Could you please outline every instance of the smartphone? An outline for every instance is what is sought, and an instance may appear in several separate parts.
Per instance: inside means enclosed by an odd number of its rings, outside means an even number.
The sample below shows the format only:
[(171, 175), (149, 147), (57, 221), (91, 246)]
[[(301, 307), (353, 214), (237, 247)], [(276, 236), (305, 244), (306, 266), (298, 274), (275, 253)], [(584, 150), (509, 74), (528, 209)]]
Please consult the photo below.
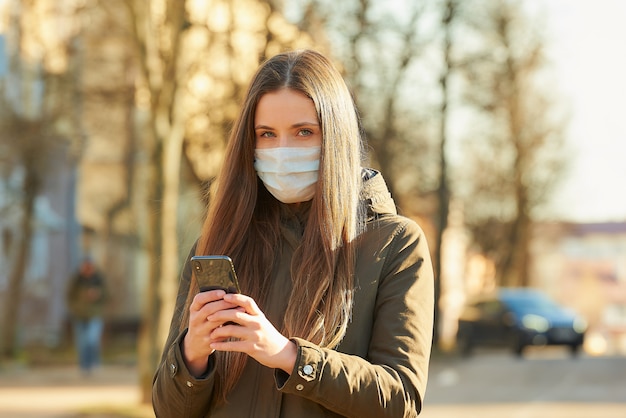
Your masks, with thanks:
[(229, 293), (241, 293), (233, 263), (230, 257), (223, 255), (207, 255), (205, 256), (193, 256), (191, 259), (192, 268), (197, 280), (201, 292), (210, 290), (221, 289)]

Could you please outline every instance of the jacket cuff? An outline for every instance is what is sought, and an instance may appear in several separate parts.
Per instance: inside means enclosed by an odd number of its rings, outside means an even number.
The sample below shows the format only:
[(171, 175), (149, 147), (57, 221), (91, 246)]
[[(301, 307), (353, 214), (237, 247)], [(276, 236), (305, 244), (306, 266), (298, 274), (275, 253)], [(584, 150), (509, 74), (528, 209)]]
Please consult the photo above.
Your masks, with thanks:
[(178, 381), (189, 388), (202, 387), (209, 384), (210, 379), (215, 370), (213, 358), (209, 357), (207, 369), (203, 375), (199, 377), (193, 376), (189, 371), (184, 361), (181, 346), (182, 342), (187, 332), (186, 328), (179, 335), (169, 348), (166, 358), (166, 365), (169, 377), (174, 380)]
[(291, 341), (295, 343), (297, 347), (297, 356), (293, 371), (290, 375), (279, 369), (275, 370), (275, 380), (277, 385), (277, 389), (283, 392), (304, 395), (311, 392), (318, 383), (321, 378), (321, 374), (323, 365), (323, 353), (319, 346), (316, 345), (300, 338), (292, 338)]

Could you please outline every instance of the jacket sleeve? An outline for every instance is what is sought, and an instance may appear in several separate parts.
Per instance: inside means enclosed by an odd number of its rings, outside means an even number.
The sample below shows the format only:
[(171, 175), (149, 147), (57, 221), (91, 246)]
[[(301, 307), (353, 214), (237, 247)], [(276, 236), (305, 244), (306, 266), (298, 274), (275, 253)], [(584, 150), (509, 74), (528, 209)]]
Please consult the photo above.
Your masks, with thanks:
[(434, 304), (434, 292), (433, 273), (428, 249), (423, 233), (417, 224), (409, 220), (398, 223), (386, 248), (375, 300), (371, 333), (367, 355), (362, 357), (320, 347), (301, 339), (293, 339), (299, 348), (295, 367), (291, 375), (277, 370), (276, 379), (279, 390), (306, 398), (342, 416), (353, 417), (373, 416), (380, 417), (416, 417), (420, 412), (426, 385), (432, 340)]
[(174, 311), (170, 326), (169, 332), (160, 362), (153, 378), (152, 401), (155, 416), (160, 418), (177, 417), (204, 417), (209, 408), (214, 381), (214, 367), (210, 358), (208, 372), (201, 378), (196, 378), (191, 375), (184, 363), (180, 346), (186, 330), (180, 331), (180, 324), (188, 291), (190, 286), (191, 272), (190, 257), (195, 253), (195, 246), (187, 258), (181, 277)]

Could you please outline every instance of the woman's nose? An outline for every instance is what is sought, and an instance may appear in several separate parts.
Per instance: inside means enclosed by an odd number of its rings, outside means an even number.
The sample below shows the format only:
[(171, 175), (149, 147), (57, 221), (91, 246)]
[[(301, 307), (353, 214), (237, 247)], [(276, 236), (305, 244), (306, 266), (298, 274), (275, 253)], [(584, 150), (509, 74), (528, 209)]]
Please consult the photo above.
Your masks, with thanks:
[(278, 147), (290, 147), (295, 146), (292, 137), (288, 134), (280, 134), (278, 138)]

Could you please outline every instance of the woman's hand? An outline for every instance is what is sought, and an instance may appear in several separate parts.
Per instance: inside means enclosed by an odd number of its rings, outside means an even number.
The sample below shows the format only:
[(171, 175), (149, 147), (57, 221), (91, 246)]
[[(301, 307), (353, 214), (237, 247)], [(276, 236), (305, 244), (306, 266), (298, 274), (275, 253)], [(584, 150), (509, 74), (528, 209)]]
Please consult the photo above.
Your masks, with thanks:
[(217, 328), (223, 325), (225, 322), (214, 316), (217, 312), (232, 310), (238, 306), (228, 302), (223, 299), (226, 294), (222, 289), (198, 293), (194, 298), (190, 306), (190, 313), (188, 331), (183, 340), (182, 349), (183, 358), (187, 367), (192, 375), (198, 377), (205, 373), (208, 365), (208, 357), (215, 350), (210, 346), (213, 341), (212, 332)]
[(207, 341), (211, 350), (243, 352), (267, 367), (281, 369), (290, 374), (294, 367), (297, 355), (297, 349), (295, 344), (281, 334), (270, 322), (261, 311), (253, 299), (247, 296), (239, 294), (225, 294), (222, 301), (230, 306), (237, 306), (237, 309), (223, 309), (215, 310), (205, 319), (212, 324), (224, 324), (228, 322), (236, 323), (213, 328)]

